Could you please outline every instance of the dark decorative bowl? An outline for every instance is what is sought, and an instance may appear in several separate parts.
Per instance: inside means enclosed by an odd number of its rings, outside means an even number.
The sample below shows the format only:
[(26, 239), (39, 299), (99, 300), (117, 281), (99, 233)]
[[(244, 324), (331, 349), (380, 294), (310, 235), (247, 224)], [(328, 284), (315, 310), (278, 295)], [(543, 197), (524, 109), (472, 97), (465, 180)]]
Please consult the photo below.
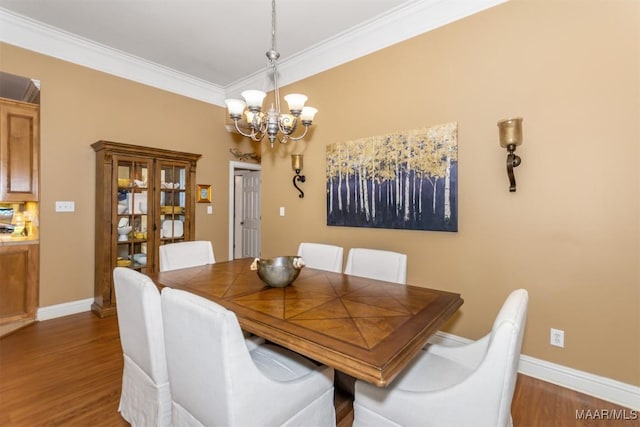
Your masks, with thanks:
[(288, 286), (295, 281), (299, 274), (301, 269), (304, 265), (300, 257), (296, 256), (281, 256), (268, 259), (256, 259), (257, 269), (257, 273), (260, 279), (270, 286), (279, 288)]

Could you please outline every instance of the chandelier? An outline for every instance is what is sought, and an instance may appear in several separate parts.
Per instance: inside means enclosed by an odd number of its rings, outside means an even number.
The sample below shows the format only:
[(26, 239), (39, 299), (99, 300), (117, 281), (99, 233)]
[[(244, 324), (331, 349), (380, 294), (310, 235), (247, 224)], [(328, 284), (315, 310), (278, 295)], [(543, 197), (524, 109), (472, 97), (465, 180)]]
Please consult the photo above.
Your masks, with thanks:
[[(275, 48), (276, 19), (275, 0), (272, 0), (272, 16), (271, 49), (265, 53), (268, 59), (267, 68), (267, 73), (272, 72), (275, 106), (273, 104), (265, 114), (262, 110), (262, 105), (267, 93), (259, 90), (247, 90), (240, 93), (245, 100), (233, 99), (226, 99), (225, 103), (230, 117), (233, 121), (237, 132), (257, 142), (261, 141), (267, 134), (272, 148), (276, 139), (281, 143), (285, 143), (289, 140), (297, 141), (305, 137), (318, 109), (304, 105), (308, 98), (302, 94), (288, 94), (284, 98), (288, 105), (291, 114), (281, 113), (279, 90), (277, 80), (278, 73), (277, 68), (277, 61), (280, 55)], [(245, 116), (249, 132), (243, 132), (238, 123)], [(300, 124), (304, 126), (304, 131), (301, 135), (293, 136)]]

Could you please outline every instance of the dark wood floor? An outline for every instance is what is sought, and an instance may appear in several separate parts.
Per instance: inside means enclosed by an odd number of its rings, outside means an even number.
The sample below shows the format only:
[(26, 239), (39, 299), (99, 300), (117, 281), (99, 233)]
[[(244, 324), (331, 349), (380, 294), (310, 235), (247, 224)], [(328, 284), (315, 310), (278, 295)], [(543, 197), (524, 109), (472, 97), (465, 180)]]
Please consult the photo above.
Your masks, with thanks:
[[(0, 426), (124, 426), (128, 425), (117, 412), (121, 384), (122, 358), (116, 317), (100, 319), (89, 312), (35, 323), (0, 339)], [(518, 380), (512, 408), (513, 418), (515, 427), (579, 426), (606, 427), (639, 425), (639, 421), (590, 420), (577, 420), (576, 411), (620, 410), (624, 408), (538, 380), (520, 375)], [(630, 417), (632, 413), (628, 408), (625, 413)]]

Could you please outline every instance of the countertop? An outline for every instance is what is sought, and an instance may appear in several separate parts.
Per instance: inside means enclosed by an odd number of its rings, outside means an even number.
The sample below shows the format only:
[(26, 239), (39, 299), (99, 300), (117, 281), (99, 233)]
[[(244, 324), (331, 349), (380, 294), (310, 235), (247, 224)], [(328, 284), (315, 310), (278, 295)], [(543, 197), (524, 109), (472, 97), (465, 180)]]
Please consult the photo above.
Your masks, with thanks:
[(24, 245), (39, 244), (39, 238), (35, 236), (16, 236), (9, 234), (5, 235), (0, 233), (0, 246), (20, 245)]

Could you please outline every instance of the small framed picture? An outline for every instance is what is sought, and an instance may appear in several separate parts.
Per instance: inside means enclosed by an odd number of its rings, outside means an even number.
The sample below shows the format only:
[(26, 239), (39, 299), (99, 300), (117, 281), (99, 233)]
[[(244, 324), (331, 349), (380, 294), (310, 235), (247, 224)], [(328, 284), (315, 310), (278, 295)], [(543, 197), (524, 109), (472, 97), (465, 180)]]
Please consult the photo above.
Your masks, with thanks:
[(197, 202), (200, 203), (210, 203), (211, 201), (211, 185), (199, 184), (197, 184)]

